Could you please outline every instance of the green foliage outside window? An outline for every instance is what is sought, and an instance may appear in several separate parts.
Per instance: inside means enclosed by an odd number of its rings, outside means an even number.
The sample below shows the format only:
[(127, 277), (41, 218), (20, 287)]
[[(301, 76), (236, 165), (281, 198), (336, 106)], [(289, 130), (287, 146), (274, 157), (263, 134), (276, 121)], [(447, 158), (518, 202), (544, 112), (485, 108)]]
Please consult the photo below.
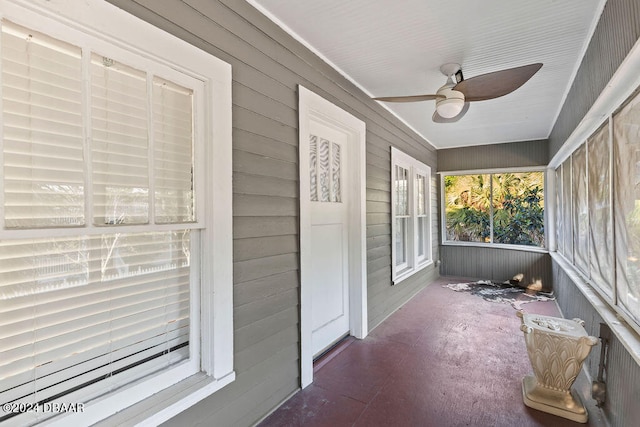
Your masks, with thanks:
[(524, 245), (544, 247), (544, 172), (527, 172), (525, 173), (513, 173), (444, 176), (445, 191), (446, 241), (460, 241)]

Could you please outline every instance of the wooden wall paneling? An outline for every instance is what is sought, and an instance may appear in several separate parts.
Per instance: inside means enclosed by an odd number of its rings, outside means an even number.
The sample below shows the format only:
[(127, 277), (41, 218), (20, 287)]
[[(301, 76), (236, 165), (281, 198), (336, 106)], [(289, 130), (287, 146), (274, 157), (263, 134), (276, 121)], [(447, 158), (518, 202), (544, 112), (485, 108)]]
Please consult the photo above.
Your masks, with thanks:
[(275, 274), (244, 282), (236, 283), (234, 287), (234, 305), (237, 307), (275, 295), (286, 292), (291, 289), (297, 289), (299, 286), (299, 278), (297, 270), (291, 270)]
[(248, 217), (235, 217), (233, 221), (234, 235), (235, 239), (269, 236), (298, 234), (298, 230), (297, 215), (283, 217), (266, 217), (262, 216)]
[(294, 253), (298, 252), (298, 240), (296, 235), (282, 235), (280, 236), (273, 236), (252, 238), (240, 239), (235, 239), (233, 246), (233, 258), (235, 262), (263, 258), (269, 256)]
[(495, 144), (438, 150), (438, 171), (459, 171), (479, 169), (490, 169), (522, 167), (547, 166), (549, 158), (549, 144), (548, 140), (531, 141)]
[[(298, 181), (296, 176), (298, 173), (297, 164), (251, 153), (234, 149), (233, 154), (233, 169), (234, 173), (243, 173), (262, 176), (280, 178), (292, 181)], [(236, 188), (234, 184), (234, 193)]]
[(298, 298), (298, 289), (291, 289), (281, 293), (277, 294), (246, 304), (236, 307), (234, 311), (234, 320), (236, 328), (241, 328), (250, 324), (261, 321), (261, 320), (297, 304)]
[(278, 255), (243, 261), (234, 262), (234, 283), (237, 283), (252, 280), (259, 278), (292, 270), (297, 270), (299, 266), (297, 254), (290, 254)]
[(288, 198), (282, 197), (264, 196), (240, 194), (235, 194), (233, 200), (233, 208), (234, 216), (293, 216), (297, 215), (298, 209), (297, 199)]
[(235, 128), (233, 131), (233, 146), (235, 150), (251, 153), (284, 161), (296, 164), (298, 160), (297, 139), (293, 145), (291, 142), (277, 140), (244, 130)]

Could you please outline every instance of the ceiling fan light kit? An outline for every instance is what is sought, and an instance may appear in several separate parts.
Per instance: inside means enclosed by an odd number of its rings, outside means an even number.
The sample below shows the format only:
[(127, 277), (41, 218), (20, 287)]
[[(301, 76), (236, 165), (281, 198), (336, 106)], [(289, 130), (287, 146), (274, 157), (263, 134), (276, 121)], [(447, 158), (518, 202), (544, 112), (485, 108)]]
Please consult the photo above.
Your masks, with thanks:
[(437, 95), (441, 95), (445, 98), (440, 97), (436, 98), (436, 110), (441, 117), (446, 118), (452, 118), (460, 114), (464, 106), (465, 98), (463, 93), (452, 89), (455, 86), (450, 76), (447, 83), (437, 91)]
[[(450, 98), (436, 101), (436, 109), (439, 115), (444, 118), (452, 118), (458, 115), (462, 110), (464, 106), (464, 96), (459, 98)], [(457, 92), (457, 93), (461, 94), (461, 92)]]

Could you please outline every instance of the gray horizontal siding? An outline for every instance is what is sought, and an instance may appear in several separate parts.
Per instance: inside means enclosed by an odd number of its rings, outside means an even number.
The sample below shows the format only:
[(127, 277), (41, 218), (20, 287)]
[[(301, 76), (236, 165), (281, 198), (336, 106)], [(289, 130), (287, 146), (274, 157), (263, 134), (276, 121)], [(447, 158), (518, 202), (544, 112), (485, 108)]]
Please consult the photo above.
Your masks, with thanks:
[(456, 148), (438, 150), (438, 171), (460, 171), (478, 169), (494, 169), (514, 167), (523, 167), (546, 166), (549, 160), (548, 140), (529, 141)]
[(528, 284), (540, 280), (545, 289), (552, 289), (551, 264), (551, 257), (546, 253), (532, 252), (499, 248), (445, 245), (440, 248), (440, 254), (442, 262), (441, 273), (446, 276), (456, 276), (490, 280), (500, 282), (513, 278), (517, 274), (524, 274), (523, 282)]
[[(611, 427), (625, 427), (637, 424), (640, 419), (640, 407), (637, 402), (640, 391), (640, 367), (627, 351), (619, 340), (613, 334), (609, 349), (607, 369), (606, 373), (607, 397), (603, 409)], [(600, 324), (605, 322), (566, 273), (558, 264), (553, 262), (553, 278), (559, 306), (565, 318), (579, 318), (585, 321), (585, 328), (588, 334), (598, 337)], [(585, 366), (592, 378), (597, 378), (600, 350), (600, 344), (591, 351), (585, 362)]]
[(591, 107), (640, 36), (640, 3), (636, 0), (609, 0), (606, 4), (570, 90), (556, 122), (549, 137), (550, 143), (550, 160), (556, 154)]
[[(367, 265), (369, 289), (369, 325), (371, 329), (437, 276), (435, 267), (427, 268), (396, 286), (391, 286), (390, 167), (390, 147), (394, 146), (436, 169), (436, 151), (396, 118), (243, 0), (109, 0), (114, 4), (216, 56), (232, 65), (233, 169), (234, 342), (236, 381), (168, 422), (167, 425), (188, 425), (247, 426), (255, 423), (299, 387), (299, 300), (298, 99), (297, 90), (299, 83), (366, 122), (367, 128), (366, 166), (367, 188)], [(437, 239), (434, 237), (433, 256), (437, 258)], [(437, 206), (434, 193), (433, 206)]]

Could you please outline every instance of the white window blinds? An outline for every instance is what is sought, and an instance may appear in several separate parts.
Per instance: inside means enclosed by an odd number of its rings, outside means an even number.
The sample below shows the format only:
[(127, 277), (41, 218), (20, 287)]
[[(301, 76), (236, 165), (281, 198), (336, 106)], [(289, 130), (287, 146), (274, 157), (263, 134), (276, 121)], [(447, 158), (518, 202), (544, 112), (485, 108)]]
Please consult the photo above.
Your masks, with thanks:
[[(183, 346), (189, 341), (189, 285), (188, 232), (167, 232), (120, 235), (114, 234), (81, 238), (32, 239), (16, 242), (3, 242), (0, 246), (0, 255), (4, 265), (13, 265), (13, 271), (3, 271), (0, 322), (4, 333), (1, 342), (2, 387), (0, 401), (32, 403), (50, 400), (79, 386), (89, 385), (100, 379), (110, 377), (127, 368), (132, 368), (151, 357), (155, 369), (169, 365), (188, 356), (188, 349)], [(100, 394), (105, 391), (103, 386), (94, 394)]]
[[(191, 320), (200, 277), (193, 258), (199, 256), (199, 228), (195, 212), (194, 87), (183, 86), (186, 76), (176, 76), (180, 84), (154, 74), (152, 65), (145, 69), (145, 61), (134, 67), (4, 21), (2, 25), (2, 156), (3, 170), (2, 229), (0, 233), (0, 402), (26, 403), (61, 401), (85, 402), (146, 375), (195, 357), (189, 344), (197, 339), (197, 325)], [(47, 414), (30, 414), (13, 423), (27, 424)], [(0, 413), (0, 423), (14, 416)]]
[(2, 101), (4, 188), (4, 225), (9, 228), (23, 228), (57, 226), (71, 226), (84, 224), (83, 134), (81, 109), (82, 89), (80, 49), (18, 26), (3, 24), (2, 39)]
[(421, 261), (427, 258), (427, 253), (429, 249), (427, 243), (428, 238), (427, 238), (429, 226), (428, 219), (427, 206), (428, 202), (427, 197), (427, 177), (416, 172), (415, 185), (416, 183), (416, 230), (415, 235), (417, 242), (417, 254), (419, 261)]
[(153, 109), (154, 141), (155, 209), (156, 222), (161, 223), (190, 222), (195, 220), (195, 215), (193, 177), (191, 166), (193, 162), (193, 92), (159, 77), (154, 77), (153, 84)]
[(93, 173), (94, 220), (96, 225), (117, 224), (147, 223), (149, 206), (148, 141), (148, 118), (146, 74), (106, 57), (93, 54), (91, 60), (91, 149)]
[(398, 165), (395, 165), (395, 177), (394, 181), (396, 198), (394, 211), (396, 224), (395, 235), (396, 253), (395, 263), (397, 270), (408, 267), (408, 246), (409, 226), (410, 217), (409, 206), (409, 170)]

